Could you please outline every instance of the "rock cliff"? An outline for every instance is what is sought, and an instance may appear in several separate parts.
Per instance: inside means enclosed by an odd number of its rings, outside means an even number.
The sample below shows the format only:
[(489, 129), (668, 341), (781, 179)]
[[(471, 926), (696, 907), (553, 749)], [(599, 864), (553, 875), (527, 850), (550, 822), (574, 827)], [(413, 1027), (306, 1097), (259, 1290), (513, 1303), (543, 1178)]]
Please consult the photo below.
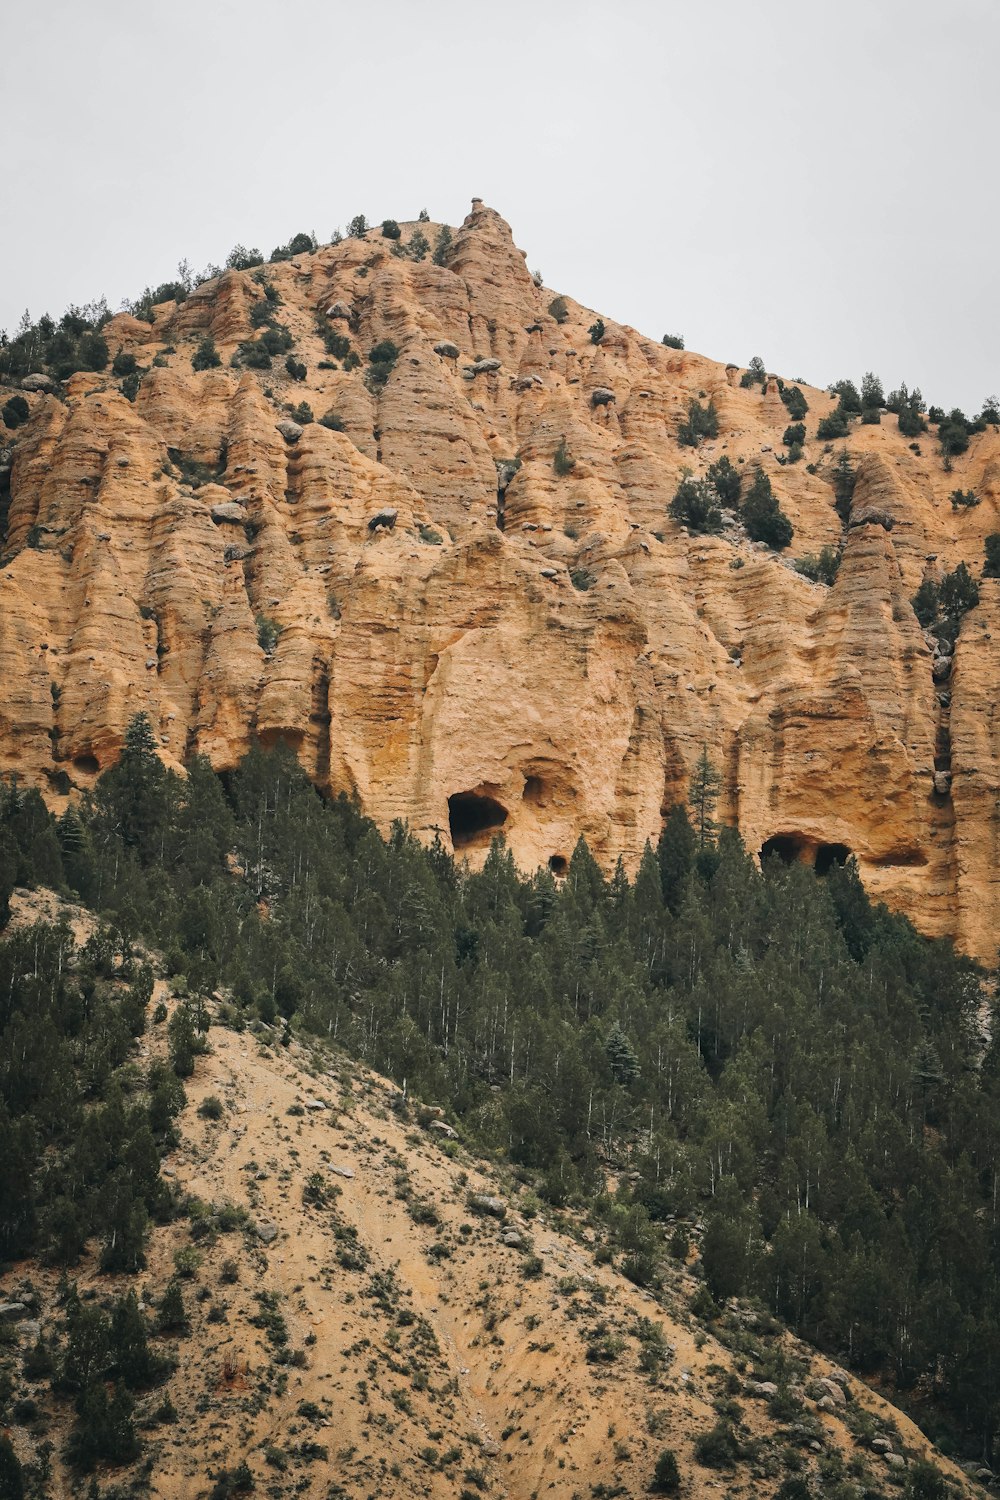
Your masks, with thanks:
[[(561, 870), (581, 833), (603, 863), (634, 869), (705, 745), (725, 777), (720, 815), (737, 824), (749, 846), (823, 863), (853, 853), (871, 893), (989, 962), (996, 955), (1000, 660), (1000, 582), (984, 580), (979, 606), (964, 617), (953, 661), (941, 666), (909, 603), (921, 582), (965, 561), (978, 578), (987, 534), (1000, 530), (1000, 434), (987, 427), (946, 472), (932, 431), (908, 442), (891, 414), (829, 445), (814, 436), (835, 398), (798, 382), (809, 404), (803, 461), (784, 463), (787, 412), (774, 379), (744, 389), (738, 371), (607, 321), (599, 344), (588, 333), (596, 315), (566, 297), (564, 322), (549, 312), (555, 293), (535, 283), (505, 221), (476, 199), (441, 265), (395, 252), (378, 230), (251, 272), (230, 271), (142, 321), (122, 313), (104, 331), (112, 353), (134, 354), (144, 372), (133, 403), (110, 374), (73, 376), (61, 391), (26, 390), (31, 417), (15, 434), (0, 578), (0, 771), (40, 784), (52, 799), (86, 790), (118, 754), (130, 715), (148, 712), (171, 764), (203, 752), (219, 770), (235, 765), (253, 740), (288, 741), (323, 790), (353, 793), (386, 830), (395, 818), (477, 860), (501, 828), (520, 864)], [(689, 535), (666, 510), (686, 468), (699, 475), (724, 454), (745, 474), (761, 464), (796, 532), (785, 555), (752, 542), (732, 516), (721, 536)], [(230, 363), (240, 344), (266, 324), (268, 296), (305, 376)], [(677, 442), (691, 399), (715, 401), (719, 435), (693, 450)], [(842, 564), (832, 588), (797, 573), (792, 559), (843, 545)], [(844, 448), (858, 476), (846, 524), (835, 509), (834, 468)], [(223, 363), (196, 372), (191, 353), (210, 335)], [(323, 331), (339, 333), (361, 362), (329, 355)], [(376, 367), (367, 358), (386, 339), (399, 351)], [(980, 504), (954, 508), (954, 489), (974, 490)], [(294, 416), (306, 401), (317, 421)]]

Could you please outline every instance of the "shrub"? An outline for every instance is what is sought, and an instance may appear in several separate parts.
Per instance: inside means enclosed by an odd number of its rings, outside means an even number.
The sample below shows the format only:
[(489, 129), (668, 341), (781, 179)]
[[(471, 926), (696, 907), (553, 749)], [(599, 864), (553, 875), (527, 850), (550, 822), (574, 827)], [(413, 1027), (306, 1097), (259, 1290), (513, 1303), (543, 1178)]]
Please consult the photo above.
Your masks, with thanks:
[(293, 355), (289, 355), (285, 362), (285, 368), (290, 377), (294, 380), (300, 381), (305, 380), (307, 373), (307, 368), (304, 363), (295, 359)]
[(938, 436), (941, 452), (947, 459), (965, 452), (969, 446), (970, 424), (962, 411), (956, 407), (939, 423)]
[(355, 238), (363, 238), (366, 234), (370, 226), (364, 214), (357, 214), (350, 221), (347, 227), (347, 236)]
[(412, 235), (406, 247), (405, 253), (414, 261), (420, 261), (424, 259), (430, 248), (429, 241), (422, 231), (417, 230)]
[(956, 618), (979, 604), (979, 588), (963, 560), (949, 573), (945, 574), (940, 586), (940, 606), (944, 614)]
[(387, 339), (379, 342), (369, 353), (369, 367), (365, 377), (367, 386), (373, 393), (382, 390), (387, 383), (398, 358), (399, 350), (393, 341)]
[(664, 1448), (658, 1456), (654, 1470), (652, 1488), (659, 1493), (674, 1494), (679, 1493), (681, 1481), (679, 1468), (674, 1450)]
[(572, 472), (575, 462), (568, 450), (565, 437), (563, 436), (553, 456), (553, 466), (556, 474), (560, 477), (564, 477)]
[(978, 505), (981, 501), (972, 489), (965, 491), (957, 487), (950, 496), (953, 509), (970, 508)]
[(808, 403), (800, 388), (796, 385), (790, 387), (782, 385), (780, 389), (780, 395), (790, 417), (793, 421), (800, 422), (808, 412)]
[(871, 372), (866, 372), (861, 382), (861, 405), (863, 410), (884, 407), (885, 399), (881, 380)]
[(985, 541), (985, 561), (983, 571), (983, 578), (1000, 578), (1000, 533), (993, 533), (986, 536)]
[(832, 587), (838, 573), (841, 560), (841, 553), (832, 546), (824, 546), (818, 556), (808, 554), (796, 560), (794, 566), (799, 573), (815, 582), (819, 582)]
[(28, 403), (22, 395), (14, 395), (3, 406), (1, 415), (6, 426), (10, 429), (14, 429), (27, 420), (30, 414), (30, 409)]
[(326, 352), (337, 359), (345, 359), (351, 350), (350, 338), (329, 328), (323, 330), (323, 339)]
[(591, 589), (596, 583), (596, 577), (590, 570), (583, 568), (579, 568), (571, 571), (570, 576), (573, 586), (576, 590), (585, 592)]
[(939, 611), (939, 587), (932, 579), (924, 579), (911, 602), (918, 621), (922, 626), (926, 627), (930, 625), (937, 619)]
[(849, 415), (841, 405), (827, 416), (820, 419), (817, 429), (817, 439), (824, 441), (831, 440), (847, 436), (849, 432)]
[(217, 1096), (211, 1095), (205, 1098), (198, 1107), (198, 1115), (207, 1120), (218, 1121), (223, 1117), (224, 1111), (222, 1103)]
[(881, 411), (877, 408), (866, 408), (862, 411), (861, 418), (862, 425), (880, 425), (881, 421)]
[(661, 341), (664, 346), (678, 350), (683, 350), (685, 347), (685, 341), (683, 336), (675, 334), (664, 334)]
[(549, 315), (559, 324), (563, 324), (569, 319), (569, 312), (566, 300), (564, 296), (560, 295), (553, 299), (548, 308)]
[(230, 252), (226, 260), (226, 268), (242, 271), (263, 264), (263, 256), (257, 248), (249, 249), (238, 243)]
[(849, 414), (858, 414), (863, 410), (861, 397), (854, 383), (849, 380), (841, 380), (829, 387), (830, 393), (838, 396), (840, 409)]
[(269, 617), (260, 613), (256, 618), (257, 635), (258, 645), (268, 656), (272, 655), (276, 647), (281, 631), (280, 625)]
[(718, 415), (713, 399), (704, 407), (697, 399), (692, 398), (689, 404), (687, 419), (679, 427), (677, 437), (680, 444), (684, 446), (697, 447), (704, 438), (715, 438), (718, 434)]
[(722, 517), (716, 490), (705, 480), (696, 480), (688, 476), (682, 480), (668, 508), (670, 516), (696, 533), (718, 534), (722, 529)]
[(136, 373), (138, 366), (135, 354), (120, 352), (115, 357), (112, 364), (112, 373), (119, 378)]
[(392, 219), (387, 219), (382, 222), (381, 229), (382, 237), (390, 240), (397, 241), (401, 238), (401, 231), (398, 222)]
[(161, 1301), (157, 1321), (158, 1330), (165, 1332), (171, 1332), (184, 1329), (188, 1323), (180, 1283), (174, 1279), (168, 1285)]
[(437, 530), (425, 523), (421, 523), (418, 528), (421, 541), (427, 544), (434, 545), (443, 545), (443, 538)]
[(696, 1461), (704, 1467), (717, 1469), (733, 1467), (740, 1454), (739, 1444), (731, 1425), (723, 1419), (707, 1432), (701, 1434), (695, 1441), (694, 1450)]
[(741, 379), (741, 388), (749, 388), (755, 384), (760, 384), (762, 388), (766, 386), (767, 375), (763, 360), (758, 356), (754, 356), (750, 361), (747, 369)]
[(222, 361), (211, 335), (206, 335), (200, 342), (191, 359), (192, 369), (199, 371), (220, 366)]
[(603, 321), (599, 317), (590, 327), (588, 331), (591, 342), (596, 345), (600, 343), (605, 333), (606, 329)]
[(139, 372), (133, 372), (125, 377), (122, 381), (120, 387), (121, 391), (125, 398), (131, 402), (135, 401), (141, 382), (141, 378)]
[(749, 536), (754, 540), (763, 542), (778, 551), (788, 546), (794, 534), (792, 526), (782, 511), (773, 493), (770, 481), (763, 469), (758, 468), (751, 487), (741, 505), (741, 514)]
[(343, 420), (335, 411), (331, 410), (325, 413), (319, 420), (320, 424), (332, 431), (343, 432), (345, 428)]
[(984, 401), (979, 420), (985, 424), (1000, 425), (1000, 400), (995, 396), (989, 396)]
[(839, 456), (833, 472), (832, 481), (835, 497), (835, 508), (842, 524), (846, 525), (849, 518), (857, 476), (845, 448)]
[(707, 473), (708, 480), (715, 490), (723, 506), (733, 508), (738, 504), (741, 484), (739, 472), (726, 455), (709, 466)]
[(784, 432), (782, 440), (784, 445), (790, 447), (803, 445), (806, 437), (806, 431), (803, 423), (799, 422), (787, 426)]

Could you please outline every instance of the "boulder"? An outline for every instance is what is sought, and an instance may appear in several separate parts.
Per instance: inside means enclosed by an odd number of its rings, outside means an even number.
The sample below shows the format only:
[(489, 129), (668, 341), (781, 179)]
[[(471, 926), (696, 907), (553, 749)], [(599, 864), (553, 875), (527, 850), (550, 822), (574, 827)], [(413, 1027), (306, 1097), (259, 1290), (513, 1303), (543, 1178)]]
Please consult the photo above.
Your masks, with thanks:
[(353, 1180), (355, 1176), (354, 1170), (348, 1167), (332, 1163), (328, 1165), (328, 1169), (331, 1173), (340, 1177), (346, 1180)]
[(769, 1398), (777, 1394), (778, 1388), (774, 1382), (766, 1381), (759, 1382), (748, 1382), (746, 1387), (748, 1394)]
[(216, 503), (210, 507), (210, 513), (212, 520), (218, 524), (229, 523), (242, 524), (245, 519), (245, 513), (242, 507), (234, 501)]
[(0, 1302), (0, 1322), (16, 1322), (29, 1316), (29, 1309), (25, 1303), (18, 1301)]
[(486, 1194), (473, 1194), (469, 1202), (469, 1207), (478, 1213), (502, 1219), (506, 1217), (507, 1209), (505, 1203), (500, 1198)]
[(352, 315), (352, 311), (349, 305), (342, 300), (338, 300), (326, 309), (326, 318), (333, 320), (340, 319), (350, 321)]
[(887, 1452), (883, 1455), (885, 1461), (889, 1467), (898, 1470), (906, 1468), (906, 1459), (901, 1455), (894, 1452)]
[(499, 359), (491, 358), (484, 358), (476, 361), (472, 364), (466, 367), (467, 372), (471, 378), (484, 373), (492, 373), (500, 369), (502, 363)]
[(872, 1439), (871, 1446), (874, 1451), (884, 1454), (892, 1451), (892, 1442), (887, 1438), (880, 1435)]
[(261, 1222), (256, 1225), (256, 1233), (258, 1237), (263, 1243), (268, 1244), (272, 1243), (277, 1239), (279, 1232), (278, 1225), (268, 1222)]
[(444, 358), (455, 360), (459, 359), (460, 351), (457, 345), (450, 341), (446, 340), (442, 340), (434, 345), (434, 352)]
[(501, 1237), (503, 1244), (512, 1248), (523, 1248), (523, 1240), (521, 1235), (517, 1231), (511, 1230), (507, 1230)]
[(592, 406), (597, 407), (609, 405), (615, 401), (615, 396), (613, 391), (605, 387), (596, 387), (591, 394), (591, 400)]
[(23, 377), (20, 383), (22, 391), (33, 392), (52, 392), (55, 388), (55, 383), (48, 375), (41, 373), (34, 373)]
[(309, 1098), (304, 1101), (304, 1109), (311, 1111), (322, 1111), (328, 1108), (326, 1101), (319, 1099)]
[(285, 419), (277, 424), (277, 429), (286, 440), (286, 441), (292, 443), (296, 442), (301, 438), (303, 430), (299, 424), (289, 419)]
[(934, 773), (933, 785), (935, 793), (942, 796), (948, 795), (951, 789), (952, 778), (951, 773), (947, 771), (939, 770)]
[(821, 1378), (817, 1383), (823, 1390), (826, 1396), (837, 1406), (847, 1406), (847, 1397), (841, 1385), (830, 1378)]
[(938, 682), (946, 680), (949, 676), (952, 668), (952, 656), (948, 655), (939, 655), (934, 658), (932, 669), (933, 677), (934, 681)]
[(434, 1131), (448, 1139), (457, 1139), (457, 1133), (450, 1125), (443, 1121), (435, 1119), (429, 1122), (428, 1129)]

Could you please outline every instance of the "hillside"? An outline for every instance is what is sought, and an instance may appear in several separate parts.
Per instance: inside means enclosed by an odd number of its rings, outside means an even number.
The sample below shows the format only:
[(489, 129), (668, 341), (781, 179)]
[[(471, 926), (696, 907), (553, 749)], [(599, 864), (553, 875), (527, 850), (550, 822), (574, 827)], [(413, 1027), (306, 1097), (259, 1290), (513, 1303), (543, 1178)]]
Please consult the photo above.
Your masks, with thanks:
[[(540, 1204), (526, 1178), (476, 1159), (437, 1110), (404, 1100), (398, 1088), (312, 1038), (287, 1038), (268, 1026), (232, 1029), (233, 1007), (214, 1003), (208, 1053), (199, 1057), (161, 1174), (182, 1212), (150, 1233), (145, 1268), (137, 1279), (99, 1274), (90, 1255), (71, 1273), (83, 1306), (95, 1311), (137, 1285), (141, 1309), (155, 1328), (169, 1283), (181, 1286), (184, 1322), (149, 1339), (173, 1371), (134, 1393), (142, 1456), (123, 1467), (100, 1466), (96, 1495), (150, 1494), (175, 1500), (246, 1492), (250, 1477), (258, 1494), (324, 1496), (638, 1496), (648, 1491), (658, 1457), (666, 1447), (676, 1453), (684, 1496), (772, 1496), (794, 1476), (830, 1495), (883, 1494), (929, 1456), (962, 1494), (980, 1492), (889, 1402), (793, 1339), (762, 1310), (736, 1302), (720, 1321), (706, 1326), (691, 1314), (701, 1224), (657, 1291), (640, 1289), (622, 1275), (598, 1225)], [(3, 1278), (0, 1365), (14, 1376), (12, 1441), (33, 1486), (50, 1463), (40, 1493), (55, 1500), (82, 1492), (64, 1453), (74, 1409), (40, 1368), (21, 1369), (41, 1345), (57, 1355), (65, 1341), (68, 1284), (42, 1262), (20, 1262)], [(91, 914), (42, 891), (16, 893), (9, 933), (64, 916), (81, 944), (98, 926)], [(176, 988), (157, 977), (152, 998), (157, 1017), (136, 1050), (142, 1068), (165, 1057)], [(725, 1461), (695, 1447), (721, 1421), (736, 1426), (742, 1453)]]
[[(318, 786), (354, 794), (383, 830), (404, 818), (418, 835), (480, 862), (497, 828), (525, 870), (548, 864), (558, 875), (581, 834), (609, 871), (620, 855), (632, 874), (707, 744), (724, 777), (720, 816), (737, 825), (749, 846), (824, 865), (853, 853), (871, 893), (904, 912), (928, 935), (950, 935), (968, 952), (992, 962), (1000, 903), (995, 854), (1000, 750), (995, 723), (1000, 582), (981, 581), (979, 604), (948, 632), (924, 631), (910, 603), (924, 581), (939, 582), (963, 560), (978, 578), (987, 536), (1000, 530), (1000, 435), (987, 423), (966, 436), (966, 448), (943, 463), (938, 425), (912, 439), (884, 409), (878, 423), (847, 423), (847, 437), (818, 441), (817, 425), (838, 399), (798, 382), (807, 410), (804, 450), (797, 463), (782, 438), (791, 423), (777, 380), (741, 385), (742, 370), (666, 346), (607, 319), (595, 343), (595, 316), (530, 274), (506, 224), (478, 200), (439, 259), (395, 253), (379, 230), (245, 272), (233, 270), (149, 311), (151, 321), (120, 313), (102, 329), (110, 354), (137, 370), (75, 374), (61, 388), (29, 375), (28, 420), (8, 433), (12, 454), (0, 583), (0, 769), (41, 786), (54, 803), (86, 789), (117, 756), (135, 710), (145, 709), (173, 766), (202, 751), (218, 770), (234, 767), (254, 740), (289, 742)], [(685, 469), (700, 477), (723, 456), (745, 481), (759, 466), (795, 531), (784, 553), (750, 540), (741, 511), (727, 510), (721, 534), (694, 534), (667, 513)], [(717, 409), (718, 436), (684, 447), (677, 441), (692, 400)], [(802, 575), (792, 561), (843, 547), (832, 587)], [(437, 243), (441, 225), (404, 224), (396, 250)], [(191, 367), (202, 341), (213, 340), (219, 364)], [(253, 368), (269, 330), (277, 350), (269, 368)], [(305, 401), (317, 420), (288, 424)]]

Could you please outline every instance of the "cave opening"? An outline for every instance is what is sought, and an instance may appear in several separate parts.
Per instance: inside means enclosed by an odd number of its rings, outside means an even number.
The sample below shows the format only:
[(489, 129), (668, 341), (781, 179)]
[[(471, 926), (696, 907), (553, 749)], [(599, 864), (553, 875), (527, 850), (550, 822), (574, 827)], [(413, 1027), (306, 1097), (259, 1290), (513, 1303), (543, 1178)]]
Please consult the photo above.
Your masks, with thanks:
[(551, 873), (558, 878), (564, 877), (567, 873), (568, 869), (568, 861), (566, 856), (559, 854), (552, 854), (549, 859), (548, 864)]
[(99, 774), (100, 766), (96, 757), (87, 753), (83, 753), (74, 757), (72, 763), (75, 770), (81, 774), (91, 776)]
[(817, 875), (826, 875), (832, 868), (845, 866), (851, 855), (851, 850), (847, 845), (840, 843), (819, 844), (817, 849), (814, 868)]
[(483, 792), (464, 792), (451, 795), (448, 800), (450, 830), (453, 847), (456, 851), (461, 849), (488, 845), (495, 832), (503, 826), (508, 816), (506, 808), (493, 797)]
[(765, 841), (760, 850), (760, 860), (762, 865), (772, 857), (776, 857), (786, 864), (792, 864), (801, 860), (804, 851), (808, 846), (808, 841), (798, 834), (776, 834)]
[(545, 785), (543, 780), (540, 776), (532, 774), (526, 777), (522, 795), (524, 801), (537, 806), (543, 804), (545, 799)]

